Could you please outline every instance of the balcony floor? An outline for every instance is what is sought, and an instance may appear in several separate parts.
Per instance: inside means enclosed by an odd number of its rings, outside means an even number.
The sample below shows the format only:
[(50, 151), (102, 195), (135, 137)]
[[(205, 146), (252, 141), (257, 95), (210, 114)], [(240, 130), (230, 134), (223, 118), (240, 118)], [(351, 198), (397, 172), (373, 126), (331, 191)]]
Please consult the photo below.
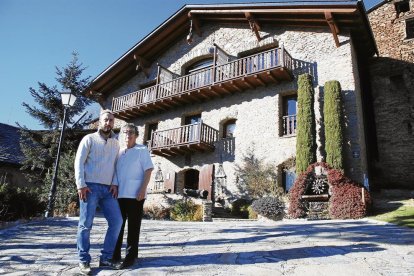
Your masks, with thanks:
[(171, 157), (175, 156), (182, 155), (192, 154), (196, 152), (210, 152), (214, 151), (215, 147), (209, 144), (200, 142), (202, 143), (188, 143), (179, 145), (175, 145), (170, 147), (155, 147), (151, 148), (151, 153), (157, 155), (164, 157)]

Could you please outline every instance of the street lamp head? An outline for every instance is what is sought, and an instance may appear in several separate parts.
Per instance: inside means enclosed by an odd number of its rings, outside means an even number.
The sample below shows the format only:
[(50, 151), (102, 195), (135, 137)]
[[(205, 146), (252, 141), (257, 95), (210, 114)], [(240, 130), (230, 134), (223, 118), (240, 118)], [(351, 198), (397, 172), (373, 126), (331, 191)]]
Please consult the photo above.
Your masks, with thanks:
[(65, 92), (61, 92), (61, 97), (62, 103), (65, 107), (69, 107), (73, 106), (76, 100), (76, 98), (72, 93), (71, 91), (63, 91)]

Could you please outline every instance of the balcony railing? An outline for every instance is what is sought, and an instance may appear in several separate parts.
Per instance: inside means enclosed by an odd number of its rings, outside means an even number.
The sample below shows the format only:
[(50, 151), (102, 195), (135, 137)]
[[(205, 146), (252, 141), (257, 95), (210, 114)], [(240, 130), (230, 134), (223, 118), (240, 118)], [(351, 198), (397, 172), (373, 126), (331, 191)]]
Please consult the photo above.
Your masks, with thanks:
[(295, 115), (291, 115), (285, 116), (282, 117), (283, 129), (283, 136), (292, 136), (296, 134), (297, 122), (296, 117), (296, 113)]
[(116, 115), (122, 118), (130, 118), (145, 114), (162, 110), (178, 105), (193, 102), (193, 100), (204, 100), (224, 94), (230, 94), (251, 88), (268, 84), (292, 79), (293, 60), (289, 53), (283, 48), (274, 48), (246, 57), (242, 58), (220, 65), (215, 64), (211, 67), (162, 83), (122, 96), (113, 99), (112, 104), (112, 109)]
[(191, 124), (165, 130), (161, 130), (153, 132), (152, 137), (149, 144), (149, 148), (153, 154), (164, 156), (184, 155), (185, 154), (197, 151), (213, 151), (215, 147), (214, 144), (218, 139), (218, 130), (215, 129), (201, 122), (197, 123)]

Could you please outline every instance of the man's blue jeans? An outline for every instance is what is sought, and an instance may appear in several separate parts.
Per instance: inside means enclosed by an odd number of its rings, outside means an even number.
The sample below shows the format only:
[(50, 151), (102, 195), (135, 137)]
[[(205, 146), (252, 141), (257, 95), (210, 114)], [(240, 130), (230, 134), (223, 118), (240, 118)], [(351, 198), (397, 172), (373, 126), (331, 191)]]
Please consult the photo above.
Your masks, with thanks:
[(110, 186), (96, 183), (86, 183), (92, 193), (87, 193), (87, 201), (80, 201), (80, 213), (77, 236), (77, 248), (80, 262), (86, 263), (90, 263), (91, 257), (89, 253), (90, 247), (90, 235), (97, 206), (100, 207), (108, 223), (108, 227), (105, 238), (103, 250), (101, 252), (100, 260), (111, 260), (113, 254), (123, 221), (122, 216), (117, 199), (113, 198), (112, 194), (109, 192)]

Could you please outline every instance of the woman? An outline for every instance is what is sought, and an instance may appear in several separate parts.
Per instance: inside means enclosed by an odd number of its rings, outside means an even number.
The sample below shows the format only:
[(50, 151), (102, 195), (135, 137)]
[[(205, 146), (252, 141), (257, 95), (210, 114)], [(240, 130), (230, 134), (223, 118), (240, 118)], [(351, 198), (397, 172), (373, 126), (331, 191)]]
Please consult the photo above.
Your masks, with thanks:
[(124, 228), (127, 219), (128, 221), (128, 229), (126, 255), (121, 267), (122, 269), (133, 265), (138, 255), (138, 249), (140, 230), (143, 213), (143, 206), (145, 201), (147, 188), (150, 179), (153, 166), (148, 149), (143, 145), (136, 144), (136, 140), (138, 136), (138, 130), (136, 126), (132, 124), (127, 124), (121, 128), (120, 142), (126, 142), (126, 147), (121, 147), (119, 153), (113, 182), (118, 185), (118, 200), (122, 214), (123, 222), (122, 226), (114, 252), (113, 261), (117, 262), (121, 260), (121, 249), (123, 240)]

